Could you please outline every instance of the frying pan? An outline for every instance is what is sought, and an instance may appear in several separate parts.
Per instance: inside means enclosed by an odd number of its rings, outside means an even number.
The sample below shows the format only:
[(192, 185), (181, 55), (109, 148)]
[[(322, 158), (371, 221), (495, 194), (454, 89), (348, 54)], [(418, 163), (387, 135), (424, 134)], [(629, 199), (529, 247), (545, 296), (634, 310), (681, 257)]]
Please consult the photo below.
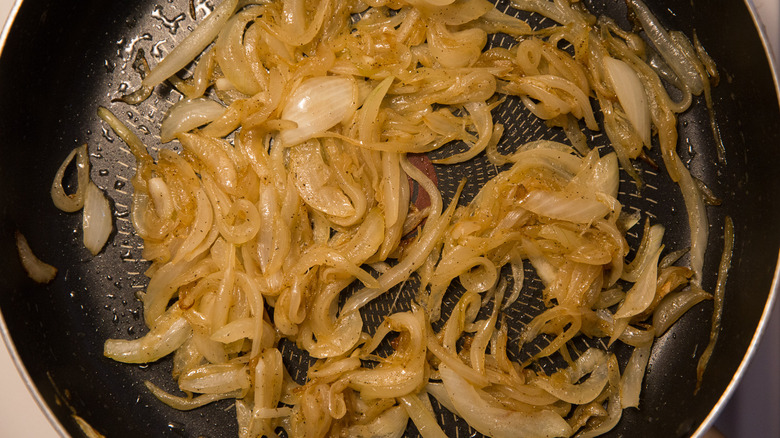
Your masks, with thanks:
[[(5, 333), (41, 398), (65, 434), (83, 436), (71, 414), (77, 414), (106, 436), (236, 437), (235, 413), (229, 401), (219, 402), (191, 412), (178, 412), (157, 401), (142, 385), (145, 379), (173, 392), (170, 359), (142, 366), (120, 364), (102, 357), (102, 345), (106, 338), (135, 338), (145, 333), (138, 294), (146, 285), (140, 242), (127, 220), (133, 162), (116, 137), (94, 115), (98, 104), (113, 108), (152, 148), (161, 146), (154, 130), (168, 105), (179, 97), (167, 86), (159, 86), (151, 98), (135, 108), (111, 100), (140, 81), (131, 64), (140, 48), (153, 62), (184, 37), (215, 1), (180, 1), (26, 0), (19, 6), (0, 56), (0, 303)], [(736, 241), (727, 287), (720, 336), (699, 392), (694, 394), (696, 362), (708, 340), (712, 302), (698, 304), (655, 342), (639, 408), (625, 410), (619, 425), (606, 436), (665, 437), (700, 435), (738, 380), (761, 331), (778, 288), (776, 269), (780, 234), (780, 181), (775, 170), (780, 133), (780, 116), (774, 76), (750, 8), (740, 0), (646, 0), (666, 27), (697, 35), (718, 65), (722, 80), (713, 92), (717, 123), (727, 151), (725, 164), (718, 161), (707, 112), (700, 103), (680, 117), (680, 155), (723, 202), (721, 206), (708, 208), (711, 232), (703, 286), (712, 291), (720, 253), (724, 216), (733, 217)], [(69, 150), (85, 142), (90, 145), (93, 180), (108, 193), (114, 210), (116, 229), (104, 251), (93, 258), (81, 244), (80, 215), (57, 211), (48, 195), (52, 177)], [(687, 245), (687, 226), (681, 196), (663, 172), (641, 163), (649, 188), (639, 197), (629, 180), (620, 185), (629, 206), (668, 225), (667, 246), (677, 249)], [(13, 237), (16, 229), (26, 235), (37, 256), (61, 269), (55, 281), (45, 286), (34, 284), (25, 274), (16, 255)], [(535, 121), (525, 121), (519, 104), (510, 99), (496, 117), (507, 125), (508, 145), (523, 141), (528, 122), (544, 137), (563, 140), (562, 135)], [(488, 165), (479, 159), (448, 171), (438, 169), (440, 186), (446, 195), (463, 173), (479, 183), (492, 175)], [(628, 26), (623, 0), (595, 0), (586, 2), (596, 14), (605, 13)], [(293, 348), (285, 348), (285, 363), (300, 381), (308, 358)], [(449, 434), (479, 436), (463, 423), (442, 413)], [(516, 306), (531, 306), (538, 297), (538, 280), (532, 280)], [(385, 303), (368, 307), (365, 319), (380, 319)], [(596, 135), (590, 141), (603, 147), (607, 140)], [(523, 324), (522, 317), (509, 315), (514, 324)], [(625, 361), (626, 351), (615, 351)], [(408, 436), (418, 436), (410, 425)]]

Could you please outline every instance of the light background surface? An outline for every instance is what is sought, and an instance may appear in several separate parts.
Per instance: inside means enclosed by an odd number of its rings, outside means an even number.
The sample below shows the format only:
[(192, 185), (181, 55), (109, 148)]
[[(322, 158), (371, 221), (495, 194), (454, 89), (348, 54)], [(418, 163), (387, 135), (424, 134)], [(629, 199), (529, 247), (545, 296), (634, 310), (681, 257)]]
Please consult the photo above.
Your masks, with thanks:
[[(777, 301), (773, 316), (754, 359), (740, 385), (718, 420), (717, 425), (728, 438), (737, 438), (759, 436), (780, 437), (780, 368), (780, 301)], [(5, 343), (0, 339), (0, 438), (56, 438), (60, 436), (40, 408), (17, 369)], [(780, 0), (747, 0), (752, 1), (763, 24), (766, 28), (769, 42), (777, 58), (780, 53)], [(4, 23), (14, 5), (14, 0), (0, 0), (0, 24)]]

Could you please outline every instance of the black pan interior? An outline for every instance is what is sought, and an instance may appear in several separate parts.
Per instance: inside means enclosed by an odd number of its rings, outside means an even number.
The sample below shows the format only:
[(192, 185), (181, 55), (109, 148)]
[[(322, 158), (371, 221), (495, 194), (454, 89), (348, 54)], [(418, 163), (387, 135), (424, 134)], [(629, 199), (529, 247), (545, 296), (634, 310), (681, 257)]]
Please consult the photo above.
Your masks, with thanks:
[[(73, 436), (82, 435), (70, 414), (78, 414), (108, 437), (144, 436), (235, 437), (235, 412), (227, 401), (190, 412), (178, 412), (156, 401), (141, 384), (146, 379), (172, 391), (169, 359), (147, 366), (122, 365), (102, 357), (102, 344), (107, 337), (138, 337), (145, 331), (136, 292), (145, 287), (139, 242), (126, 219), (132, 163), (120, 143), (95, 116), (97, 105), (109, 106), (118, 93), (139, 83), (130, 66), (139, 47), (151, 57), (183, 38), (194, 21), (186, 2), (133, 2), (26, 0), (20, 8), (0, 58), (0, 261), (0, 310), (20, 358), (41, 395), (65, 429)], [(729, 385), (751, 342), (769, 296), (778, 253), (780, 213), (780, 181), (773, 170), (780, 142), (778, 102), (774, 81), (761, 40), (743, 1), (697, 0), (690, 2), (646, 1), (670, 28), (696, 33), (718, 65), (722, 81), (713, 91), (718, 124), (727, 150), (727, 164), (718, 163), (706, 113), (700, 105), (680, 117), (680, 154), (690, 162), (694, 173), (724, 201), (722, 206), (709, 209), (712, 248), (706, 262), (705, 288), (712, 288), (722, 241), (723, 216), (734, 218), (737, 239), (726, 297), (722, 331), (701, 391), (694, 396), (695, 363), (707, 342), (712, 303), (698, 305), (659, 340), (654, 348), (639, 410), (625, 410), (622, 421), (608, 436), (689, 436), (697, 429)], [(87, 141), (93, 161), (92, 179), (110, 195), (117, 216), (116, 231), (106, 249), (94, 259), (81, 244), (80, 215), (58, 212), (48, 196), (52, 176), (69, 150)], [(46, 287), (34, 284), (25, 276), (16, 255), (12, 236), (20, 229), (40, 257), (61, 269), (56, 281)], [(674, 185), (663, 179), (663, 169), (656, 182), (655, 206), (639, 206), (684, 229), (669, 236), (680, 246), (685, 246), (685, 217)], [(164, 100), (176, 99), (170, 90), (162, 86), (141, 108), (114, 106), (151, 145), (155, 143), (152, 121), (159, 121)], [(596, 13), (607, 13), (626, 24), (625, 6), (621, 0), (594, 0), (587, 3)], [(306, 362), (291, 349), (287, 363)], [(195, 0), (193, 6), (214, 4)]]

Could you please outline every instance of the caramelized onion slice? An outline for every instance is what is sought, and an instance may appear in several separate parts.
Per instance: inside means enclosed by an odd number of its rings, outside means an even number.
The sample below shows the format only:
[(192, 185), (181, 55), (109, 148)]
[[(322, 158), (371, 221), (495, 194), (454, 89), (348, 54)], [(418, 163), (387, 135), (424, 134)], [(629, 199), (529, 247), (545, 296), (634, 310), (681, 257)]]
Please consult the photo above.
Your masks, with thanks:
[(446, 365), (442, 364), (439, 368), (441, 377), (450, 399), (458, 414), (462, 417), (475, 429), (481, 433), (495, 438), (514, 437), (520, 436), (530, 438), (548, 438), (571, 435), (571, 428), (561, 416), (552, 410), (541, 409), (537, 411), (529, 412), (514, 411), (493, 406), (481, 397), (476, 388)]
[(32, 251), (25, 237), (20, 231), (15, 232), (17, 250), (23, 267), (30, 278), (39, 283), (49, 283), (54, 279), (57, 273), (57, 269), (53, 266), (41, 261)]
[[(84, 198), (89, 178), (90, 163), (86, 143), (84, 145), (73, 149), (68, 155), (57, 171), (51, 189), (51, 197), (56, 207), (65, 212), (74, 212), (80, 210), (84, 204)], [(70, 195), (66, 194), (64, 190), (63, 183), (64, 173), (74, 158), (76, 157), (77, 180), (78, 186), (76, 192)]]

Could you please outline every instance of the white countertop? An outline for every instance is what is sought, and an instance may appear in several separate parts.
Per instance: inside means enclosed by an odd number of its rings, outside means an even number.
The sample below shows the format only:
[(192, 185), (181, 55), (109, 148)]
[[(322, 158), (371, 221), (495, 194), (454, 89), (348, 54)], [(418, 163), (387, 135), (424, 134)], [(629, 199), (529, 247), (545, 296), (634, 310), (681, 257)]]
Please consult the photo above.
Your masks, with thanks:
[[(18, 371), (2, 338), (0, 338), (0, 429), (0, 437), (10, 437), (61, 438), (42, 411)], [(751, 421), (744, 416), (750, 416), (751, 409), (746, 409), (747, 403), (739, 402), (756, 398), (745, 393), (766, 390), (760, 384), (766, 380), (760, 376), (751, 380), (751, 373), (767, 373), (778, 374), (777, 362), (780, 326), (777, 320), (780, 312), (775, 311), (774, 319), (763, 339), (762, 345), (774, 345), (774, 350), (767, 352), (767, 348), (760, 348), (756, 356), (757, 361), (767, 358), (774, 361), (774, 366), (763, 366), (752, 363), (743, 382), (736, 392), (723, 414), (724, 419), (730, 420), (726, 426), (721, 421), (717, 425), (733, 438), (745, 436), (742, 432), (749, 430)], [(776, 54), (780, 52), (780, 2), (776, 0), (751, 0), (755, 5), (761, 19), (765, 24), (770, 41)], [(14, 4), (14, 0), (0, 0), (0, 29)], [(764, 420), (776, 421), (776, 410), (768, 413)]]

